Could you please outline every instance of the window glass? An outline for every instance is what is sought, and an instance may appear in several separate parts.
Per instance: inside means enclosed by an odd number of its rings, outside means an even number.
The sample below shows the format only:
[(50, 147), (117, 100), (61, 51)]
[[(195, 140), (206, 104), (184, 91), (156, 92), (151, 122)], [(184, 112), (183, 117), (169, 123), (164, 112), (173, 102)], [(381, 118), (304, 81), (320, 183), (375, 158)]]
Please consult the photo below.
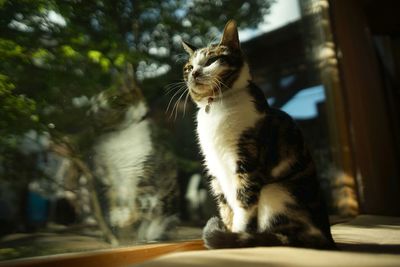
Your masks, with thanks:
[(115, 247), (144, 243), (193, 239), (201, 237), (201, 228), (209, 217), (216, 213), (214, 200), (209, 196), (206, 177), (197, 145), (193, 119), (196, 108), (186, 97), (181, 75), (185, 54), (181, 46), (181, 38), (199, 46), (217, 40), (226, 21), (231, 18), (238, 20), (243, 49), (248, 56), (255, 82), (262, 88), (269, 103), (273, 106), (284, 110), (294, 117), (302, 128), (321, 172), (322, 181), (327, 197), (331, 195), (329, 167), (332, 160), (328, 128), (326, 86), (321, 78), (320, 67), (314, 63), (310, 48), (314, 45), (307, 34), (309, 25), (306, 21), (304, 7), (297, 0), (233, 1), (179, 1), (79, 1), (53, 1), (49, 0), (15, 1), (0, 1), (0, 260)]

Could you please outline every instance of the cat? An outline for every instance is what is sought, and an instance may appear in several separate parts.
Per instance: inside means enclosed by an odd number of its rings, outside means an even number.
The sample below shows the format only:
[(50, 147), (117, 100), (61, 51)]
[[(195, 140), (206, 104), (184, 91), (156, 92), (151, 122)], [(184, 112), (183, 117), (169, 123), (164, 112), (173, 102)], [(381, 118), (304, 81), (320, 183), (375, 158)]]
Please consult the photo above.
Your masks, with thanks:
[(236, 22), (230, 19), (225, 26), (220, 43), (199, 49), (182, 40), (183, 49), (189, 54), (189, 59), (183, 68), (183, 76), (191, 98), (198, 108), (197, 117), (197, 132), (199, 144), (204, 158), (206, 168), (210, 176), (210, 188), (218, 203), (219, 217), (210, 218), (203, 230), (203, 238), (205, 246), (210, 249), (261, 246), (290, 246), (323, 249), (334, 249), (335, 245), (331, 235), (328, 217), (312, 159), (303, 141), (302, 134), (290, 116), (282, 111), (269, 107), (263, 93), (252, 81), (248, 64), (240, 47)]
[(179, 188), (177, 182), (177, 171), (175, 157), (163, 141), (164, 137), (162, 132), (149, 115), (149, 110), (139, 87), (132, 82), (133, 70), (126, 69), (126, 80), (122, 80), (118, 86), (102, 92), (91, 99), (90, 121), (95, 129), (93, 139), (95, 140), (91, 154), (93, 172), (96, 179), (96, 186), (101, 198), (103, 212), (105, 216), (106, 222), (120, 242), (145, 242), (163, 240), (169, 240), (175, 237), (174, 229), (178, 221), (177, 209), (175, 204), (179, 194)]

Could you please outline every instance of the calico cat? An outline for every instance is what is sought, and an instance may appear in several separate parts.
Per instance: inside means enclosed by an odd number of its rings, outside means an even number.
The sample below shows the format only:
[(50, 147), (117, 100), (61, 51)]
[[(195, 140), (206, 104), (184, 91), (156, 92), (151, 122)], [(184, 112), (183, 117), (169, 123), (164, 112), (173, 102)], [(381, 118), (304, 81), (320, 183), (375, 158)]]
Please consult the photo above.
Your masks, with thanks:
[(301, 132), (289, 115), (281, 111), (269, 107), (262, 92), (251, 80), (250, 70), (240, 47), (236, 23), (230, 20), (226, 25), (220, 43), (198, 49), (186, 42), (182, 42), (183, 47), (190, 56), (183, 69), (183, 75), (191, 97), (198, 107), (197, 120), (197, 131), (199, 143), (205, 159), (205, 165), (211, 177), (210, 185), (218, 204), (219, 216), (210, 218), (202, 232), (206, 248), (230, 248), (260, 246), (274, 246), (278, 245), (326, 249), (330, 249), (335, 247), (330, 231), (329, 223), (312, 159), (304, 143)]

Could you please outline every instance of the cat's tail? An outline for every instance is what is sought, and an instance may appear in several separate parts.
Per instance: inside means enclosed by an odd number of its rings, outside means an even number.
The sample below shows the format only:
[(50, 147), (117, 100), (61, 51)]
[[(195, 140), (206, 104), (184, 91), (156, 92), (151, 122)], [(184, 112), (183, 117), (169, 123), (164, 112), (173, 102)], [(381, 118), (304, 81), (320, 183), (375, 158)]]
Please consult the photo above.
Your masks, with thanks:
[(237, 248), (265, 246), (286, 246), (305, 247), (321, 249), (335, 249), (334, 243), (329, 242), (323, 237), (312, 237), (308, 236), (307, 240), (302, 241), (296, 238), (296, 240), (282, 233), (265, 232), (259, 233), (248, 233), (244, 232), (238, 233), (227, 231), (221, 220), (217, 217), (212, 217), (207, 223), (203, 231), (203, 239), (205, 246), (210, 249)]

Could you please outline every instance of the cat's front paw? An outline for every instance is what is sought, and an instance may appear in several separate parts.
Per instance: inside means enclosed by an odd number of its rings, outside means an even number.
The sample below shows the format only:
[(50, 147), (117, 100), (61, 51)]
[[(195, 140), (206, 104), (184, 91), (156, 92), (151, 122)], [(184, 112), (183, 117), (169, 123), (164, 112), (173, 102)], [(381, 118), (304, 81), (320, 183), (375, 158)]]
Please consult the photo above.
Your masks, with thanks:
[(220, 248), (226, 247), (225, 246), (225, 237), (228, 232), (223, 222), (217, 217), (213, 217), (208, 220), (208, 221), (206, 225), (203, 229), (203, 235), (202, 237), (204, 242), (204, 246), (209, 249)]
[(208, 221), (206, 225), (203, 229), (203, 236), (216, 231), (226, 231), (226, 228), (220, 218), (216, 217), (211, 217)]

